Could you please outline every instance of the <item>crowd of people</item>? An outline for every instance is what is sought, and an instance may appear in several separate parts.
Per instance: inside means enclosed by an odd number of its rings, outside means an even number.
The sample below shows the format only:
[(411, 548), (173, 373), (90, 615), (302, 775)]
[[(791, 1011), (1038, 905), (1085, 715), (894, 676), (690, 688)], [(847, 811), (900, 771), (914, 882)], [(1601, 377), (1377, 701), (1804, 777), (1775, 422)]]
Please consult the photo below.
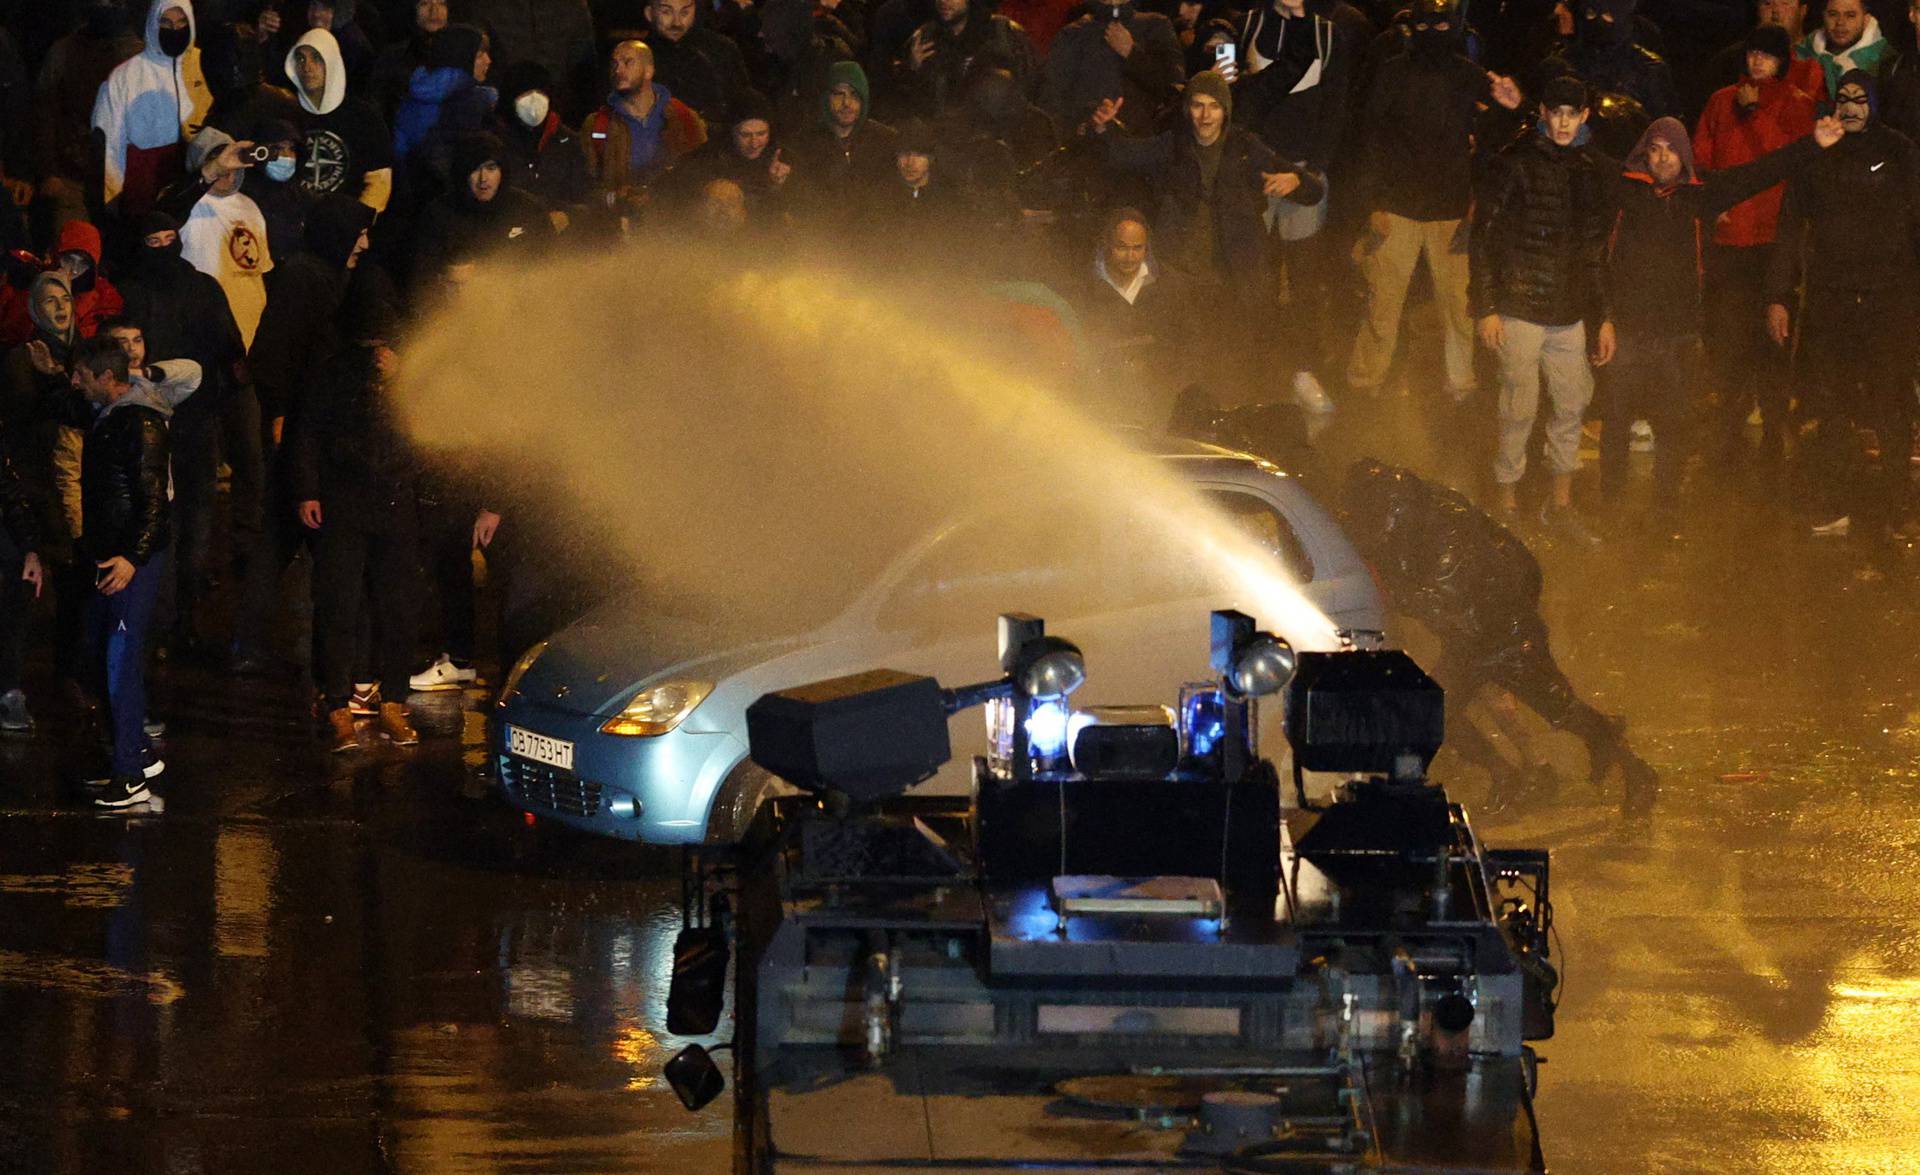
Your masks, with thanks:
[[(1489, 510), (1516, 523), (1534, 437), (1544, 436), (1538, 526), (1584, 546), (1651, 429), (1656, 508), (1678, 510), (1688, 457), (1805, 472), (1812, 529), (1879, 552), (1918, 530), (1908, 508), (1920, 267), (1920, 0), (1697, 0), (1640, 11), (1635, 0), (834, 0), (0, 0), (0, 234), (8, 251), (0, 313), (0, 732), (32, 728), (21, 667), (39, 642), (74, 703), (98, 708), (112, 752), (96, 803), (137, 805), (160, 769), (143, 680), (154, 647), (256, 673), (271, 663), (289, 569), (310, 553), (316, 709), (333, 747), (417, 741), (403, 697), (475, 682), (474, 549), (510, 563), (512, 511), (424, 468), (398, 420), (398, 351), (410, 326), (482, 268), (685, 239), (762, 260), (799, 247), (884, 258), (895, 270), (1051, 287), (1090, 342), (1098, 381), (1203, 393), (1219, 405), (1285, 401), (1318, 416), (1403, 380), (1432, 395), (1432, 412), (1487, 430)], [(1431, 301), (1444, 342), (1434, 378), (1407, 372), (1406, 307)], [(1575, 501), (1582, 431), (1599, 418), (1599, 500)], [(437, 600), (438, 657), (419, 649), (424, 598)], [(539, 621), (500, 623), (505, 663)], [(210, 615), (208, 585), (231, 575), (231, 615)]]

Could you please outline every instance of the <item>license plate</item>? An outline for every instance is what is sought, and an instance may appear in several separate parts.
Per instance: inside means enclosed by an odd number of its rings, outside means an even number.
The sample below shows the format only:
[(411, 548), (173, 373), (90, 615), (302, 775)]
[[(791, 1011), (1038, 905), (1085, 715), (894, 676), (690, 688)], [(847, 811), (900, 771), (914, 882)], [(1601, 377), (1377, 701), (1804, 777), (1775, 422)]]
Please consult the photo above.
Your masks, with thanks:
[(554, 738), (514, 726), (510, 724), (507, 729), (507, 749), (511, 754), (570, 771), (573, 765), (575, 743)]

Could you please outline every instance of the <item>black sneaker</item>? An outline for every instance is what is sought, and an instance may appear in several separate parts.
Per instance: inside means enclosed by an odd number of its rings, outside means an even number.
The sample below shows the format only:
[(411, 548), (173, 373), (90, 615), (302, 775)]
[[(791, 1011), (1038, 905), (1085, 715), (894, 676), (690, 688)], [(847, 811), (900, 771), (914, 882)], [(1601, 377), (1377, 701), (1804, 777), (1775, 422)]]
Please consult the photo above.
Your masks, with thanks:
[(152, 796), (145, 780), (139, 776), (130, 774), (113, 777), (109, 782), (104, 793), (93, 800), (94, 807), (113, 810), (123, 809), (147, 802)]

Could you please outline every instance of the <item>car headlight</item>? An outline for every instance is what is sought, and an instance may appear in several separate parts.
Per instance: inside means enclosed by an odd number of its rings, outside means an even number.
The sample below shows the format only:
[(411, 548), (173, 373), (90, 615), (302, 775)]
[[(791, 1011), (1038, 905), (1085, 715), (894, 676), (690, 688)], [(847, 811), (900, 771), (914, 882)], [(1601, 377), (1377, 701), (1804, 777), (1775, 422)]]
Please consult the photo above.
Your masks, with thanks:
[(503, 706), (517, 694), (520, 681), (549, 646), (549, 641), (544, 639), (539, 641), (525, 651), (516, 661), (507, 675), (497, 702), (497, 706)]
[(671, 681), (643, 688), (632, 697), (618, 714), (603, 724), (601, 731), (608, 734), (638, 737), (649, 737), (664, 734), (672, 730), (706, 698), (713, 688), (712, 683), (703, 681)]

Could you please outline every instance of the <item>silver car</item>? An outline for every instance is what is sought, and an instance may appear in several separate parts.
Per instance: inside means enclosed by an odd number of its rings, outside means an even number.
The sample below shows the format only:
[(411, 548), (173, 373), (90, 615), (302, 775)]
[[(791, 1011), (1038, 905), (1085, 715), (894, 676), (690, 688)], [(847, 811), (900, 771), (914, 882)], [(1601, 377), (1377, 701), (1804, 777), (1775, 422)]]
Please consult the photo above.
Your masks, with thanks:
[[(1113, 574), (1130, 553), (1125, 537), (1062, 531), (1043, 543), (1007, 544), (992, 516), (972, 516), (942, 526), (900, 555), (826, 620), (796, 635), (767, 640), (716, 637), (711, 625), (659, 615), (627, 602), (606, 605), (527, 652), (505, 681), (493, 736), (499, 777), (506, 799), (528, 813), (592, 833), (652, 843), (683, 844), (733, 840), (776, 783), (747, 759), (745, 708), (768, 691), (884, 665), (958, 684), (992, 674), (996, 615), (1015, 610), (1044, 616), (1051, 631), (1073, 638), (1096, 669), (1075, 705), (1173, 700), (1182, 682), (1208, 677), (1207, 609), (1245, 603), (1220, 597), (1224, 588), (1178, 567), (1161, 574)], [(1373, 640), (1384, 628), (1384, 605), (1372, 574), (1337, 525), (1297, 481), (1259, 458), (1189, 441), (1162, 441), (1152, 452), (1271, 551), (1335, 628)], [(925, 789), (965, 791), (971, 754), (985, 753), (986, 731), (972, 723), (955, 731), (953, 760)], [(1277, 706), (1261, 724), (1277, 732)]]

